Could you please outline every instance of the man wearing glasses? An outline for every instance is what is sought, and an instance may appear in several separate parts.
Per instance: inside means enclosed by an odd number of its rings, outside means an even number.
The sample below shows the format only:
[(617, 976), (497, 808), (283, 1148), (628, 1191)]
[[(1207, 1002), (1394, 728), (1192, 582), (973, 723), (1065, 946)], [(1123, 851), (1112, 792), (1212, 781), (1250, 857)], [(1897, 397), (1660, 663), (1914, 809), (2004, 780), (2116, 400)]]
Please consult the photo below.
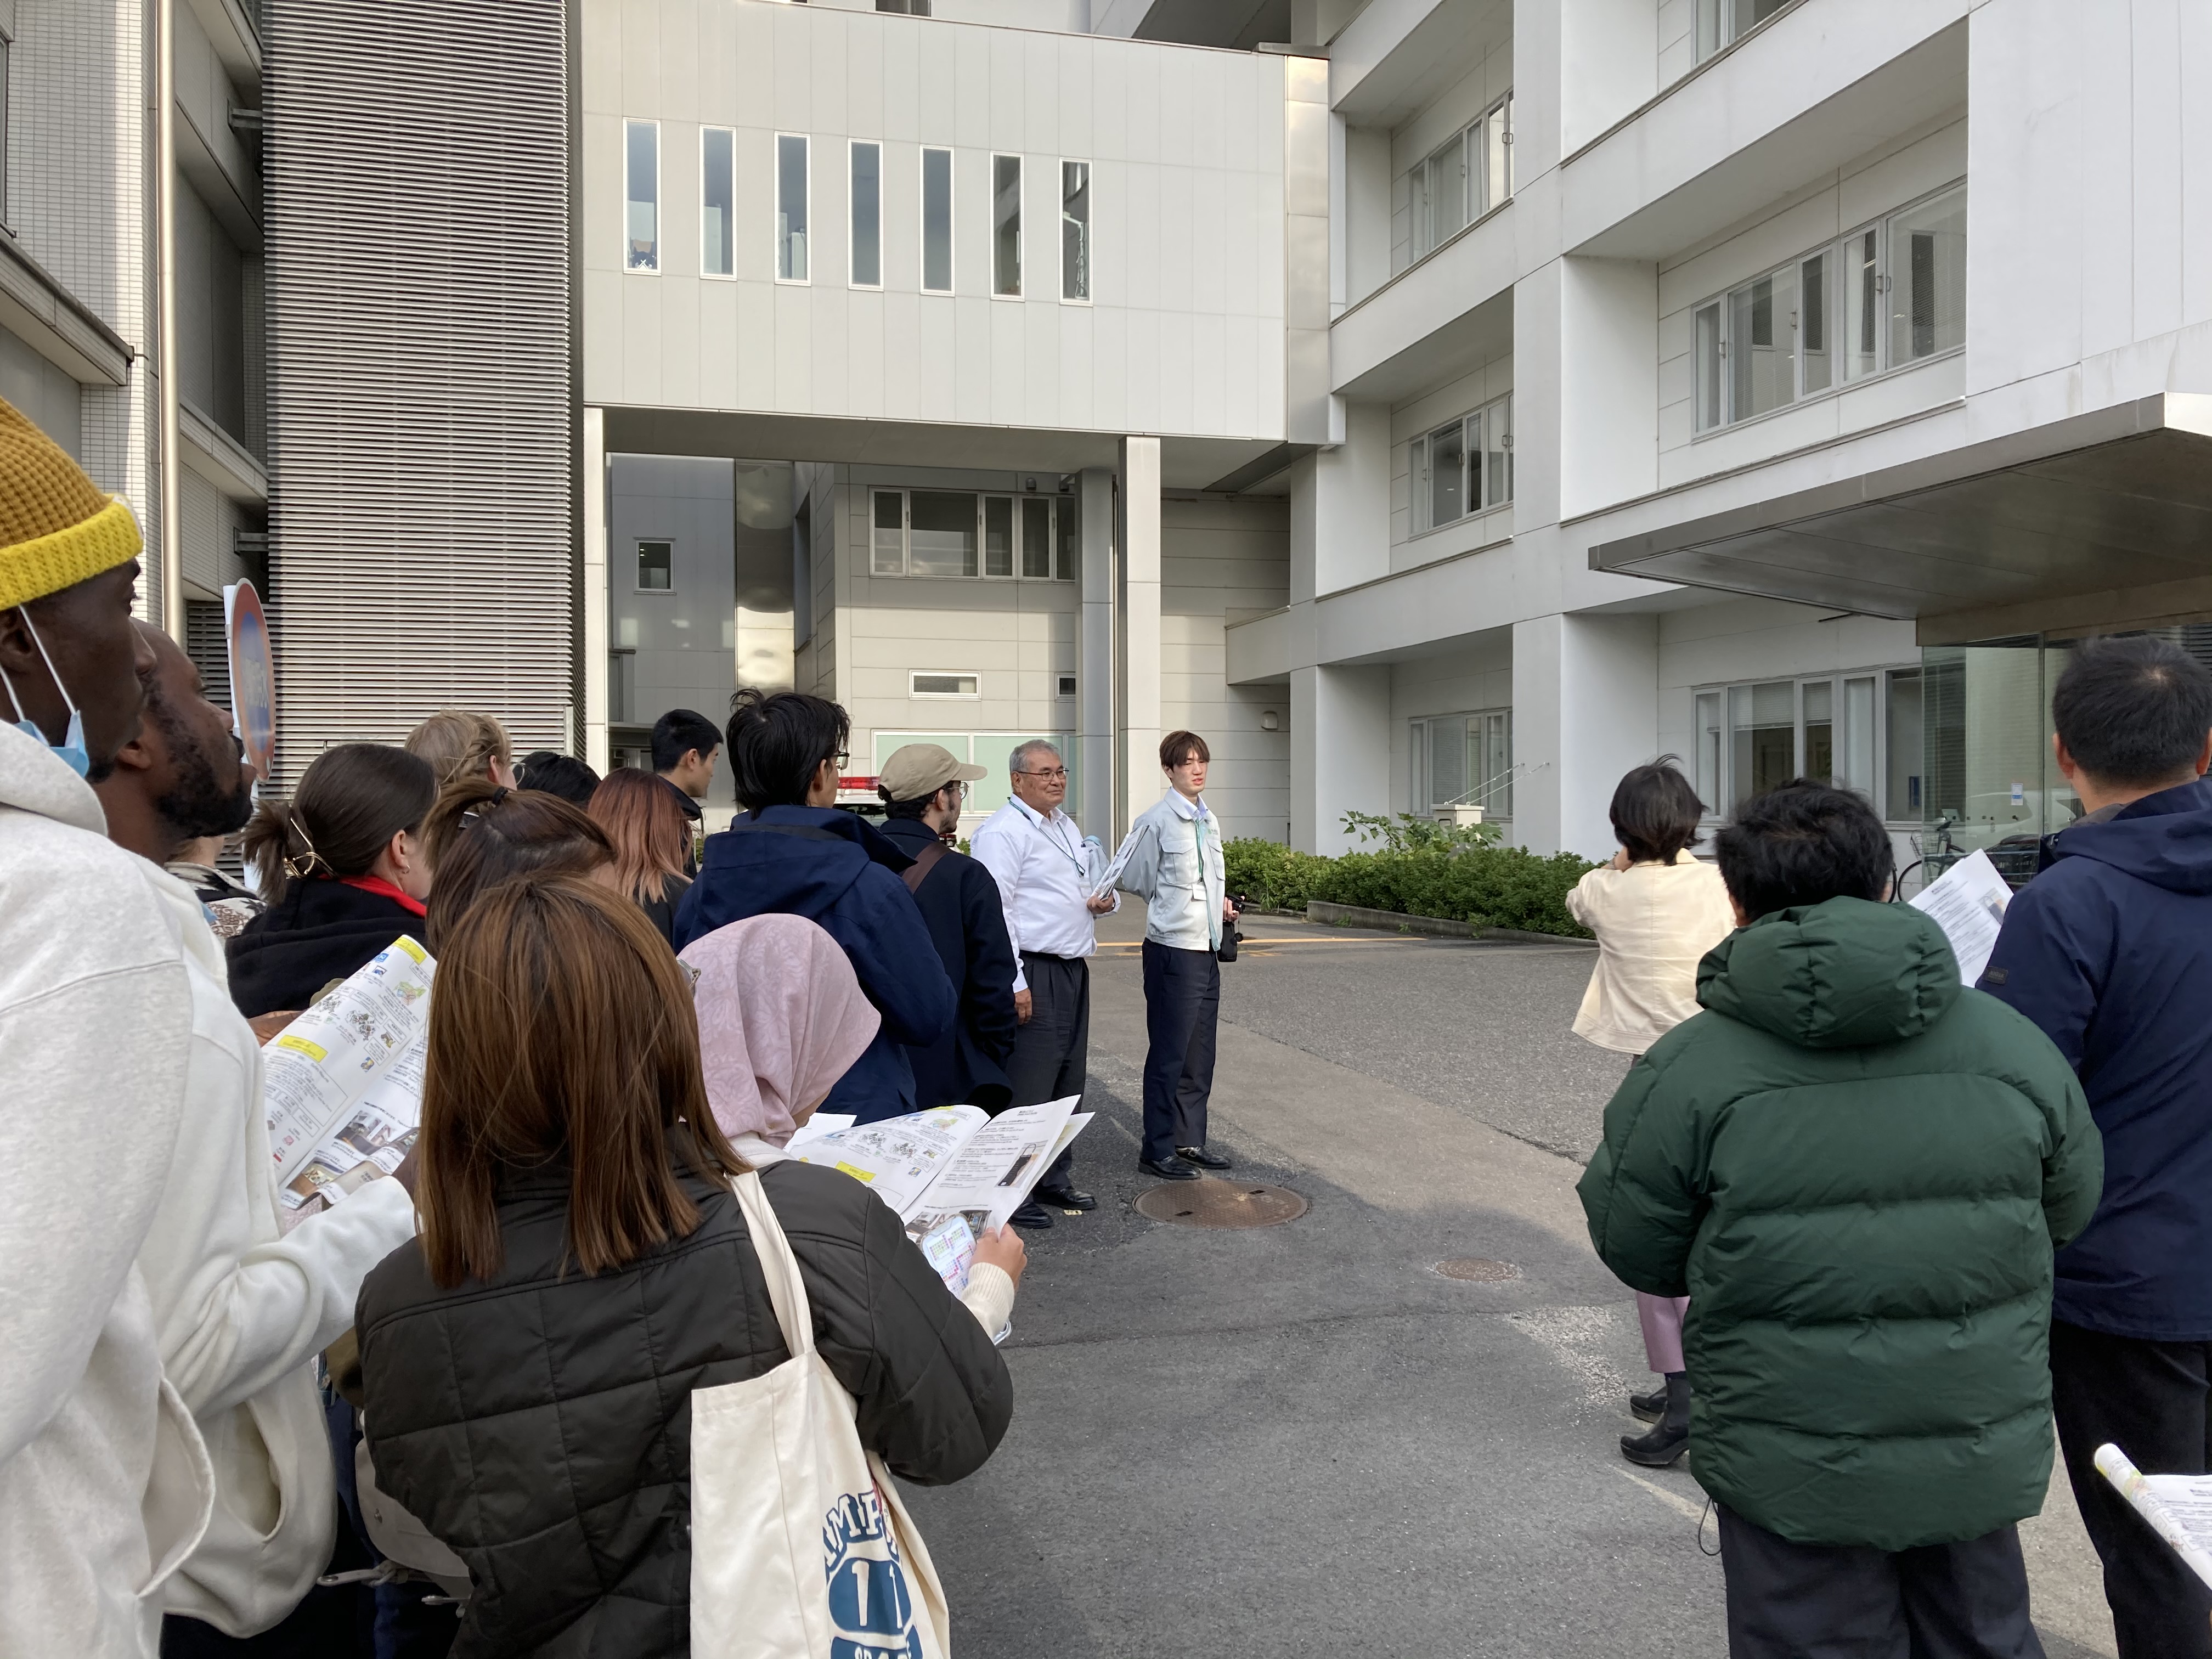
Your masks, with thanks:
[(966, 1103), (995, 1114), (1007, 1107), (1012, 1091), (1004, 1067), (1014, 1048), (1018, 1024), (1013, 990), (1016, 962), (994, 878), (981, 864), (951, 847), (971, 781), (984, 776), (985, 768), (964, 763), (938, 744), (912, 744), (899, 748), (884, 762), (876, 782), (887, 814), (881, 833), (914, 862), (901, 876), (914, 896), (959, 1002), (952, 1028), (932, 1044), (908, 1046), (918, 1109)]
[[(1018, 746), (1010, 758), (1012, 798), (980, 826), (970, 839), (974, 855), (995, 878), (1018, 964), (1012, 981), (1019, 1028), (1006, 1069), (1012, 1088), (1011, 1106), (1034, 1104), (1083, 1094), (1086, 1085), (1089, 1004), (1088, 959), (1095, 951), (1095, 917), (1118, 908), (1118, 895), (1092, 896), (1106, 862), (1096, 842), (1087, 842), (1075, 820), (1061, 808), (1068, 788), (1066, 763), (1054, 745), (1038, 738)], [(1054, 1224), (1045, 1205), (1084, 1212), (1096, 1207), (1093, 1196), (1072, 1186), (1072, 1146), (1048, 1170), (1034, 1197), (1011, 1218), (1018, 1227), (1042, 1228)]]

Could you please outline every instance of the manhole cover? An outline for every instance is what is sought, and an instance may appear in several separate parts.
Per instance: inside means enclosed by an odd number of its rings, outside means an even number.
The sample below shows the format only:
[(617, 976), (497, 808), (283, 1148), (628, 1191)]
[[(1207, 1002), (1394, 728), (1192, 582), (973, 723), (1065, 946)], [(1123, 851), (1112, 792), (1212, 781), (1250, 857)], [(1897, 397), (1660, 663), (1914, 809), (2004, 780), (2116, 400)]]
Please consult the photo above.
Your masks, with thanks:
[(1479, 1283), (1497, 1283), (1518, 1279), (1522, 1274), (1517, 1267), (1506, 1261), (1481, 1258), (1454, 1258), (1437, 1262), (1433, 1270), (1441, 1276), (1454, 1280)]
[(1310, 1206), (1306, 1198), (1285, 1188), (1252, 1182), (1240, 1182), (1208, 1178), (1193, 1182), (1164, 1183), (1145, 1191), (1135, 1201), (1138, 1211), (1155, 1221), (1213, 1229), (1236, 1229), (1268, 1226), (1290, 1221), (1305, 1213)]

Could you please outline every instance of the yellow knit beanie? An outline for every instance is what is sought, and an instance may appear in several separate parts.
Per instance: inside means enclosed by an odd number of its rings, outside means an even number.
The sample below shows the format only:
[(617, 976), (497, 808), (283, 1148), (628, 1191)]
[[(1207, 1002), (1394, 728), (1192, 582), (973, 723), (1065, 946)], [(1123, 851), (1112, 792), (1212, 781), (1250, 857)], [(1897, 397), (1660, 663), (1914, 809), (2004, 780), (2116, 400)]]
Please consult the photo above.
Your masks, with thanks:
[(58, 592), (138, 557), (143, 543), (135, 520), (123, 500), (105, 496), (70, 457), (13, 406), (0, 399), (0, 611)]

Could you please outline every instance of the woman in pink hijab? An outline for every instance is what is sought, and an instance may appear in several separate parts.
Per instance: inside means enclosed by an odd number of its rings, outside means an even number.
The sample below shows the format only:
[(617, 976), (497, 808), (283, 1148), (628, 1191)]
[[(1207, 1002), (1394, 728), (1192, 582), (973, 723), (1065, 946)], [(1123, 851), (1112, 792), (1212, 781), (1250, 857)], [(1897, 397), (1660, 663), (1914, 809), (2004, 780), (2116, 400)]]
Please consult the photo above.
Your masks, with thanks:
[(864, 994), (842, 948), (817, 924), (793, 915), (766, 914), (732, 923), (695, 939), (678, 957), (692, 972), (707, 1094), (716, 1121), (738, 1152), (757, 1166), (780, 1160), (782, 1148), (870, 1043), (880, 1026), (880, 1016)]
[[(873, 1040), (881, 1018), (865, 995), (843, 950), (818, 924), (788, 914), (764, 914), (724, 926), (693, 941), (678, 957), (691, 974), (707, 1095), (716, 1121), (739, 1155), (755, 1168), (781, 1161), (784, 1147)], [(1026, 1255), (1019, 1236), (1002, 1228), (977, 1241), (963, 1300), (988, 1331), (999, 1334), (1007, 1323)]]

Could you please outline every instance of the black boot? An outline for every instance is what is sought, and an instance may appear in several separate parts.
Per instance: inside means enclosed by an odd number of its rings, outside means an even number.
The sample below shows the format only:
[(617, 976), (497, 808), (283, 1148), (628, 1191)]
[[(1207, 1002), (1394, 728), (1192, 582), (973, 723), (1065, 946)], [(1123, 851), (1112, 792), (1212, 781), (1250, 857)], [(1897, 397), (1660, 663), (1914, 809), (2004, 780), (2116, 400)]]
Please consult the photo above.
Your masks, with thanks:
[(1648, 1423), (1657, 1423), (1663, 1416), (1667, 1401), (1667, 1391), (1662, 1376), (1662, 1385), (1648, 1393), (1630, 1395), (1629, 1404), (1632, 1413), (1637, 1419)]
[(1665, 1467), (1675, 1462), (1686, 1448), (1689, 1439), (1692, 1389), (1686, 1372), (1666, 1373), (1665, 1410), (1658, 1424), (1641, 1436), (1623, 1436), (1620, 1440), (1621, 1450), (1630, 1461), (1646, 1467)]

